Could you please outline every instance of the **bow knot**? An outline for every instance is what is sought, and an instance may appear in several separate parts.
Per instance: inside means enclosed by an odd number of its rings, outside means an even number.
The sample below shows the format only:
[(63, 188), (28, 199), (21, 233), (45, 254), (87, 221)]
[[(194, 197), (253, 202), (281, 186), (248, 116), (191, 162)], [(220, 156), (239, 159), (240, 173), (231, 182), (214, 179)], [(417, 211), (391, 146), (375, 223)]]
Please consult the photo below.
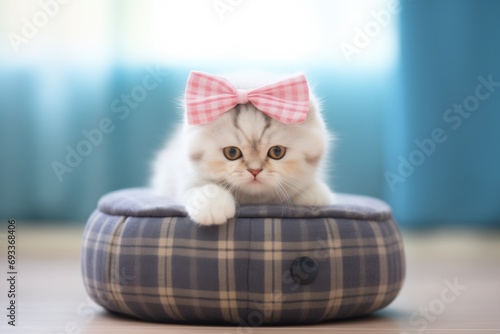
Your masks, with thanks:
[(194, 125), (209, 123), (239, 104), (251, 103), (258, 109), (272, 118), (285, 124), (291, 124), (302, 123), (306, 119), (309, 108), (309, 93), (307, 81), (304, 75), (299, 75), (250, 90), (238, 89), (227, 78), (194, 71), (189, 75), (185, 94), (187, 119), (189, 124)]
[(248, 91), (243, 89), (237, 89), (237, 103), (240, 104), (245, 104), (249, 102), (248, 95)]

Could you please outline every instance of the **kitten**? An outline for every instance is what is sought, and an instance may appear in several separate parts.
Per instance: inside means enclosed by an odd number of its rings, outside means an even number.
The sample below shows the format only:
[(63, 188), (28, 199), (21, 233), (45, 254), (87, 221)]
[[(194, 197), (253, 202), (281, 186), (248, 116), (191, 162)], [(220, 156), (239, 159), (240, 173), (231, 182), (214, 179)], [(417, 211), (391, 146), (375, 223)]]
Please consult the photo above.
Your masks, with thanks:
[[(328, 187), (322, 179), (321, 166), (328, 148), (329, 135), (321, 115), (317, 100), (310, 93), (309, 110), (306, 120), (299, 124), (284, 124), (268, 116), (249, 103), (237, 105), (210, 123), (199, 125), (188, 125), (186, 119), (173, 137), (159, 153), (154, 161), (151, 185), (155, 192), (184, 204), (189, 215), (194, 221), (202, 225), (211, 225), (222, 224), (235, 216), (237, 204), (266, 204), (319, 206), (331, 204), (333, 196)], [(255, 88), (271, 82), (275, 82), (276, 78), (261, 75), (250, 84), (246, 77), (240, 75), (236, 77), (225, 76), (239, 89)]]

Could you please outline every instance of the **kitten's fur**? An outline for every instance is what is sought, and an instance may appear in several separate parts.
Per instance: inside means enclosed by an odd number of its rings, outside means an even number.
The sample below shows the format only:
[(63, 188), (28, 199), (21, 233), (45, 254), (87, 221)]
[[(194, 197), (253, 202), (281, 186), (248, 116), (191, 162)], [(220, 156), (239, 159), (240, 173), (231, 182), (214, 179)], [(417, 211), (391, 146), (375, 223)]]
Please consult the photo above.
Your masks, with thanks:
[[(156, 193), (174, 199), (185, 205), (188, 213), (193, 220), (202, 225), (222, 224), (235, 216), (236, 205), (256, 203), (291, 205), (329, 205), (332, 201), (332, 194), (322, 179), (321, 165), (328, 148), (329, 137), (316, 100), (310, 93), (310, 108), (306, 121), (301, 124), (286, 125), (271, 118), (255, 108), (251, 103), (237, 106), (211, 123), (203, 125), (188, 125), (186, 120), (164, 149), (160, 151), (154, 163), (151, 184)], [(283, 78), (266, 75), (265, 79), (251, 84), (241, 81), (246, 78), (241, 76), (235, 77), (225, 76), (241, 89), (251, 89)], [(244, 155), (239, 159), (230, 162), (223, 154), (223, 148), (230, 146), (238, 147)], [(267, 156), (269, 148), (276, 145), (286, 146), (286, 154), (281, 160), (274, 160)], [(246, 169), (263, 169), (254, 180), (254, 176)], [(265, 76), (259, 75), (260, 80)]]

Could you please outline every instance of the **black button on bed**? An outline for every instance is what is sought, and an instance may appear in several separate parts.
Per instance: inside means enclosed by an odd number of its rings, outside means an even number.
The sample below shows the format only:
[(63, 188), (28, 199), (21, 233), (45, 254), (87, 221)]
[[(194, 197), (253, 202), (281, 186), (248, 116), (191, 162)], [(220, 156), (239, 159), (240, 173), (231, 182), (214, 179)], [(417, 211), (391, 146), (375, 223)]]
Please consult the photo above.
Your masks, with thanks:
[(291, 269), (291, 273), (293, 278), (295, 282), (305, 285), (305, 284), (309, 284), (314, 281), (317, 276), (318, 272), (318, 265), (317, 261), (309, 257), (298, 257), (293, 263)]

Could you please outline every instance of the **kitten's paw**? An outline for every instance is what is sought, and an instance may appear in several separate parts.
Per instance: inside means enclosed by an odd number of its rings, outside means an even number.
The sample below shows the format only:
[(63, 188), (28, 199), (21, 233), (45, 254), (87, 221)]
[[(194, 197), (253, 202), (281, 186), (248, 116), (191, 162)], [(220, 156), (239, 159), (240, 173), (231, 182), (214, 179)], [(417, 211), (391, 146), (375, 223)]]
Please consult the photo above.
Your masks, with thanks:
[(188, 213), (192, 220), (201, 225), (218, 225), (226, 223), (230, 219), (234, 217), (236, 212), (236, 203), (232, 194), (223, 188), (213, 184), (209, 184), (193, 190), (186, 206)]
[(297, 196), (294, 201), (294, 204), (300, 205), (313, 206), (325, 206), (329, 205), (334, 204), (335, 200), (335, 196), (334, 195), (326, 184), (322, 183), (317, 183), (312, 186)]

